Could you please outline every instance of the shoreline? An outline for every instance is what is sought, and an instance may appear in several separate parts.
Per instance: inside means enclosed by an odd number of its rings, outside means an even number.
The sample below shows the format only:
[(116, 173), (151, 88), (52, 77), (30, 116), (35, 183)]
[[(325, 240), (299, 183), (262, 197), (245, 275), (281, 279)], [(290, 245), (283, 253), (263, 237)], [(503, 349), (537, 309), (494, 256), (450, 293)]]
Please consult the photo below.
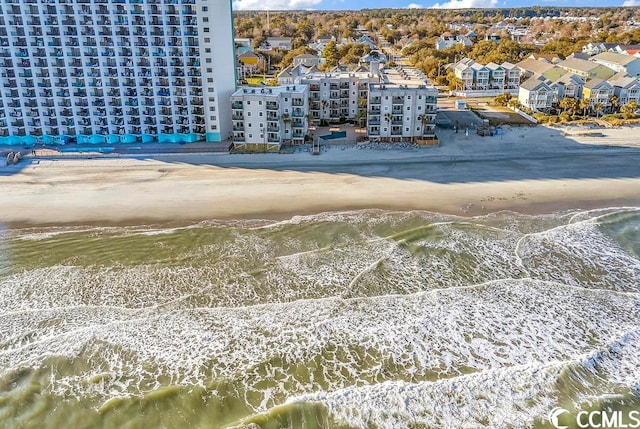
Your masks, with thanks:
[(31, 159), (18, 167), (0, 167), (0, 187), (4, 201), (0, 206), (0, 221), (9, 226), (64, 225), (120, 225), (238, 219), (283, 220), (298, 215), (370, 209), (401, 211), (421, 210), (468, 217), (508, 210), (525, 214), (542, 214), (571, 210), (640, 205), (640, 133), (627, 129), (605, 130), (607, 138), (576, 136), (568, 138), (561, 129), (540, 126), (526, 129), (508, 128), (503, 138), (468, 136), (447, 131), (440, 132), (441, 146), (430, 148), (381, 150), (334, 146), (317, 157), (303, 151), (292, 155), (267, 154), (243, 155), (211, 154), (179, 154), (136, 157), (77, 159)]
[[(181, 223), (208, 220), (254, 219), (259, 220), (285, 220), (297, 215), (311, 215), (320, 213), (376, 209), (399, 211), (420, 210), (469, 217), (509, 210), (525, 214), (543, 214), (579, 209), (593, 209), (609, 207), (640, 206), (640, 178), (613, 179), (519, 180), (515, 181), (458, 183), (443, 184), (425, 181), (312, 172), (277, 171), (166, 164), (154, 161), (118, 160), (120, 165), (99, 166), (104, 160), (85, 161), (48, 161), (57, 167), (42, 162), (35, 167), (41, 174), (30, 174), (28, 179), (17, 176), (16, 184), (4, 187), (4, 194), (11, 203), (0, 206), (0, 219), (12, 226), (89, 225), (133, 225), (174, 222)], [(64, 167), (64, 177), (54, 173)]]

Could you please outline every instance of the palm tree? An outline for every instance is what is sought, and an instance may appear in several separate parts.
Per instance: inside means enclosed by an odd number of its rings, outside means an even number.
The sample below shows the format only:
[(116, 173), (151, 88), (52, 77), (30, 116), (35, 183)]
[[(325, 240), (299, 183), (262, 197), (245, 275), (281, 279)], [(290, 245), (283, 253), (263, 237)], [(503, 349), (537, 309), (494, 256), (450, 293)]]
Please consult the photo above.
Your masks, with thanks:
[(600, 117), (599, 116), (603, 109), (603, 103), (601, 102), (599, 102), (594, 105), (594, 110), (596, 114), (596, 117)]
[[(284, 113), (282, 116), (282, 120), (284, 124), (284, 129), (285, 133), (284, 134), (286, 138), (289, 134), (290, 136), (290, 125), (292, 121), (290, 116), (288, 113)], [(288, 140), (289, 140), (289, 138), (285, 139)]]
[[(388, 129), (390, 130), (390, 124), (392, 120), (392, 115), (391, 113), (387, 113), (384, 115), (384, 119), (387, 123)], [(388, 138), (390, 142), (390, 137), (389, 137)], [(389, 130), (389, 136), (390, 136), (390, 132)]]
[(591, 106), (590, 99), (584, 98), (579, 102), (579, 108), (583, 110), (583, 116), (586, 116), (586, 110)]
[(418, 116), (418, 120), (419, 120), (422, 126), (422, 135), (424, 138), (426, 128), (426, 124), (427, 125), (429, 121), (429, 117), (425, 114), (422, 114)]
[(326, 100), (322, 100), (321, 103), (321, 108), (322, 106), (321, 112), (320, 119), (321, 117), (321, 122), (326, 119), (325, 113), (326, 109), (329, 105), (329, 102)]
[(617, 96), (613, 95), (609, 97), (610, 107), (610, 112), (613, 113), (617, 112), (619, 107), (619, 99)]
[(634, 114), (638, 107), (638, 103), (634, 100), (632, 99), (626, 104), (622, 106), (620, 110), (624, 114), (629, 115)]
[(576, 99), (572, 97), (565, 97), (560, 101), (559, 106), (563, 111), (569, 111), (572, 116), (575, 112), (576, 108), (578, 107), (578, 103)]

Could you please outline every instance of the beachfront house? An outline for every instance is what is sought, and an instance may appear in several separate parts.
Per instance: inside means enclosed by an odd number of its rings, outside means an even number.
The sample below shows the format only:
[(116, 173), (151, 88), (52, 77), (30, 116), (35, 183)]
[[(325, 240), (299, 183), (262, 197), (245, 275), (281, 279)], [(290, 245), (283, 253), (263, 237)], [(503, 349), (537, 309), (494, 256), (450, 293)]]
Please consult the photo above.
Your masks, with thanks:
[(627, 104), (632, 100), (636, 101), (636, 103), (640, 104), (640, 80), (637, 78), (629, 76), (623, 73), (619, 73), (609, 80), (609, 83), (613, 86), (614, 94), (618, 99), (618, 105), (621, 106)]
[(474, 70), (471, 66), (476, 62), (468, 58), (465, 58), (460, 61), (454, 65), (453, 71), (455, 76), (462, 82), (462, 90), (466, 91), (475, 89), (474, 82)]
[(489, 87), (492, 89), (504, 90), (505, 86), (506, 71), (504, 67), (495, 63), (491, 62), (486, 65), (486, 67), (489, 71)]
[(608, 81), (601, 79), (591, 79), (590, 81), (586, 82), (583, 88), (583, 99), (589, 100), (592, 109), (595, 109), (596, 105), (600, 105), (605, 110), (609, 109), (611, 105), (611, 98), (614, 94), (614, 88)]
[(508, 62), (505, 62), (501, 65), (505, 71), (505, 88), (509, 90), (518, 90), (519, 86), (521, 82), (521, 72), (520, 68), (513, 64)]
[(471, 66), (474, 73), (474, 83), (475, 89), (481, 90), (485, 90), (489, 89), (489, 84), (490, 70), (485, 66), (481, 64), (474, 62)]
[(632, 77), (640, 77), (640, 58), (627, 55), (609, 52), (605, 52), (597, 55), (592, 58), (592, 61), (607, 67), (617, 72), (623, 72)]
[(568, 97), (577, 99), (581, 99), (583, 90), (584, 82), (583, 78), (571, 73), (567, 73), (562, 76), (553, 82), (552, 86), (556, 94), (554, 102), (558, 102), (564, 98)]
[(307, 125), (306, 116), (308, 109), (309, 88), (305, 85), (292, 85), (290, 86), (273, 86), (259, 88), (245, 87), (239, 89), (233, 93), (230, 99), (233, 125), (233, 146), (235, 150), (254, 152), (269, 152), (278, 151), (283, 143), (288, 142), (295, 144), (302, 144), (307, 133)]
[(543, 112), (547, 112), (552, 107), (554, 98), (554, 91), (551, 87), (549, 81), (542, 76), (538, 75), (530, 78), (521, 84), (519, 89), (518, 100), (521, 105), (534, 111)]

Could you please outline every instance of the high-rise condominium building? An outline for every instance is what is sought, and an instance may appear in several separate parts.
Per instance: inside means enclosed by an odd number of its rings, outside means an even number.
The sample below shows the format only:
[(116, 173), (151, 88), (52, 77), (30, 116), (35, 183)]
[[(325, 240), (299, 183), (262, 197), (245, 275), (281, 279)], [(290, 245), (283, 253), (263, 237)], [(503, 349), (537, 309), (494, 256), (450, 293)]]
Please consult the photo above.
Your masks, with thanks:
[(0, 136), (15, 143), (36, 137), (46, 143), (58, 141), (98, 142), (169, 141), (221, 141), (232, 136), (232, 127), (229, 97), (235, 90), (235, 67), (231, 7), (230, 0), (0, 0)]

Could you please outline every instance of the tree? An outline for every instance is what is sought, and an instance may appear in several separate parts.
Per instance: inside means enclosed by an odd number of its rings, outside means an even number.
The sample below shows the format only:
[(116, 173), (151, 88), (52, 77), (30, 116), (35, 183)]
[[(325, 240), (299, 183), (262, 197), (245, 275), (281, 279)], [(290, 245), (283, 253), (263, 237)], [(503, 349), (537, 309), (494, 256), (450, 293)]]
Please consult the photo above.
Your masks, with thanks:
[(602, 113), (603, 107), (604, 107), (602, 102), (599, 102), (594, 105), (594, 110), (596, 114), (596, 117), (600, 117), (598, 116)]
[(339, 58), (339, 53), (337, 47), (336, 41), (330, 41), (325, 47), (323, 51), (322, 56), (326, 61), (325, 66), (330, 69), (338, 65)]
[(584, 98), (579, 102), (579, 108), (582, 109), (583, 113), (583, 115), (581, 115), (586, 117), (586, 111), (591, 105), (590, 99)]
[(609, 97), (610, 107), (610, 111), (613, 113), (618, 111), (619, 105), (619, 100), (617, 96), (613, 95)]
[(620, 109), (621, 113), (625, 114), (626, 115), (633, 115), (638, 108), (638, 103), (634, 100), (630, 100), (627, 104), (623, 105)]
[(422, 126), (422, 136), (426, 135), (425, 134), (426, 126), (427, 125), (429, 121), (429, 117), (425, 114), (421, 114), (418, 118)]
[(575, 112), (578, 106), (578, 102), (575, 98), (571, 97), (565, 97), (560, 101), (559, 106), (562, 110), (566, 112), (570, 112), (571, 115), (575, 114)]

